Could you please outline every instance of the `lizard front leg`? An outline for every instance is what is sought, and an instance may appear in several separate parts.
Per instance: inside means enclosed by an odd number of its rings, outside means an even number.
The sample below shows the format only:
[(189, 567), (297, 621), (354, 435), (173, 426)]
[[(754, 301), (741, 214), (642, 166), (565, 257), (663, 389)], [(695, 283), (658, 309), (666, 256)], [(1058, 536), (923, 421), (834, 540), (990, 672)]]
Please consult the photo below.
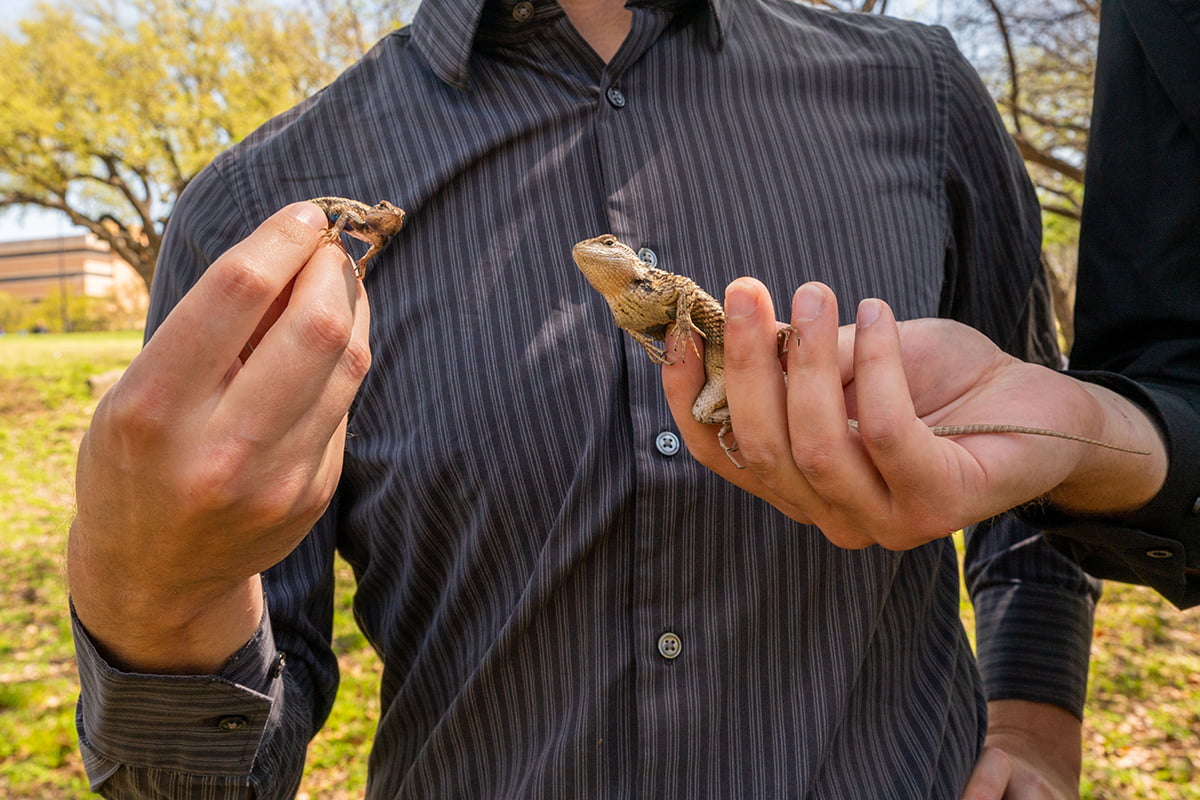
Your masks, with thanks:
[(331, 224), (321, 232), (322, 238), (328, 243), (336, 243), (340, 241), (340, 237), (348, 223), (352, 222), (358, 225), (366, 224), (366, 218), (351, 207), (345, 206), (338, 209), (336, 217), (330, 220)]
[(695, 354), (700, 358), (700, 352), (694, 337), (698, 335), (705, 340), (709, 338), (706, 332), (693, 322), (692, 311), (693, 303), (700, 299), (692, 292), (684, 290), (678, 292), (676, 299), (676, 311), (674, 325), (676, 335), (675, 350), (683, 346), (684, 352), (682, 358), (686, 358), (686, 347), (690, 344)]
[(626, 330), (631, 336), (643, 349), (654, 364), (665, 365), (673, 363), (667, 356), (665, 350), (657, 346), (657, 339), (649, 335), (637, 331)]

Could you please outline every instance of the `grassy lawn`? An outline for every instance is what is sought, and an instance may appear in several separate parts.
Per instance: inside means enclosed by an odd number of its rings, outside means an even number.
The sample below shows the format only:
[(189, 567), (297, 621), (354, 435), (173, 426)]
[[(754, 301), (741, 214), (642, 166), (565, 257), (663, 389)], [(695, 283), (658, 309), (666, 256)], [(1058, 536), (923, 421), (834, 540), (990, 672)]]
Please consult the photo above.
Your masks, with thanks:
[[(75, 450), (96, 403), (87, 385), (88, 376), (125, 365), (141, 346), (138, 334), (78, 334), (63, 336), (0, 337), (0, 561), (4, 566), (4, 602), (0, 607), (0, 798), (76, 798), (88, 796), (75, 740), (73, 713), (76, 685), (62, 573), (62, 553), (72, 508), (71, 480)], [(1200, 612), (1181, 614), (1147, 590), (1110, 584), (1098, 615), (1085, 739), (1083, 797), (1099, 800), (1200, 800)], [(354, 626), (349, 607), (354, 585), (347, 566), (340, 564), (335, 638), (344, 681), (330, 721), (311, 748), (301, 797), (336, 800), (361, 797), (365, 783), (366, 755), (378, 715), (378, 661)]]

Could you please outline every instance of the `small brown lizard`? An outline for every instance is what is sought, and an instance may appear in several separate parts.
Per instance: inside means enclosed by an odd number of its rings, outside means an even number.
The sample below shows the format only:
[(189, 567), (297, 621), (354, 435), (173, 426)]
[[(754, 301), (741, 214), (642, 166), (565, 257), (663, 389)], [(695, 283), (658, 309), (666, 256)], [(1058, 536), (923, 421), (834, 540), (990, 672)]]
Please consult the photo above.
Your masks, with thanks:
[(320, 197), (309, 200), (322, 208), (331, 226), (323, 231), (324, 240), (331, 243), (339, 242), (343, 232), (370, 245), (369, 250), (355, 263), (355, 274), (360, 280), (364, 278), (367, 264), (375, 257), (400, 230), (405, 220), (405, 212), (387, 201), (381, 201), (373, 206), (357, 201), (340, 197)]
[[(639, 343), (653, 362), (659, 364), (671, 363), (667, 353), (655, 343), (664, 340), (668, 326), (674, 325), (680, 336), (676, 348), (690, 344), (698, 353), (693, 336), (704, 338), (704, 361), (706, 381), (692, 408), (692, 416), (703, 424), (721, 424), (717, 437), (730, 460), (741, 469), (733, 453), (737, 448), (725, 441), (732, 428), (726, 395), (723, 352), (724, 332), (724, 314), (721, 304), (687, 277), (649, 266), (630, 248), (609, 233), (577, 243), (572, 252), (576, 264), (589, 282), (608, 302), (616, 323)], [(1082, 436), (1047, 429), (1005, 424), (929, 426), (937, 436), (1007, 433), (1045, 436), (1080, 442), (1122, 452), (1147, 455), (1146, 451), (1133, 450)], [(781, 355), (786, 346), (790, 328), (780, 332)], [(848, 420), (849, 425), (857, 430), (857, 420)]]

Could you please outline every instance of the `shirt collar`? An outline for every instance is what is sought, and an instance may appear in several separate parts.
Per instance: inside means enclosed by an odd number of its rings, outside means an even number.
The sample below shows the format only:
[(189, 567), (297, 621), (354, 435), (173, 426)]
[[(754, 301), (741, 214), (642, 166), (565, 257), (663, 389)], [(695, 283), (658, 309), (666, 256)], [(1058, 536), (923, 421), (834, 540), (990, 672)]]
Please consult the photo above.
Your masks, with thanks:
[[(445, 82), (460, 89), (469, 88), (469, 60), (486, 0), (422, 0), (412, 24), (412, 41), (438, 77)], [(674, 10), (703, 1), (711, 17), (710, 44), (714, 50), (719, 50), (723, 43), (723, 33), (731, 13), (728, 0), (628, 0), (628, 7), (650, 7)], [(517, 0), (498, 0), (503, 5), (515, 7)]]

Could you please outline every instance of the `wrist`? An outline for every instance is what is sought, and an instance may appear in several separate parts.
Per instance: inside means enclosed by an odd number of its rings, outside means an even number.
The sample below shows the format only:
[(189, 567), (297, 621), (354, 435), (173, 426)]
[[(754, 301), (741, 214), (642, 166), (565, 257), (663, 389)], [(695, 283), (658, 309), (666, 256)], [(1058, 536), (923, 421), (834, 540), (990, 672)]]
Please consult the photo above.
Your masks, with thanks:
[(72, 604), (77, 617), (105, 658), (115, 667), (124, 671), (151, 674), (214, 674), (255, 632), (264, 611), (261, 580), (257, 574), (218, 586), (190, 587), (185, 590), (157, 583), (141, 574), (131, 559), (115, 565), (90, 555), (87, 541), (77, 524), (72, 526), (67, 553), (67, 575)]
[(1014, 764), (1014, 775), (1009, 787), (1014, 790), (1024, 786), (1041, 786), (1038, 797), (1078, 798), (1082, 763), (1082, 722), (1072, 713), (1057, 706), (1020, 700), (993, 700), (988, 703), (988, 729), (985, 746), (1004, 752)]
[(1079, 461), (1069, 475), (1044, 497), (1050, 504), (1067, 513), (1088, 516), (1113, 516), (1135, 511), (1153, 499), (1163, 486), (1166, 477), (1168, 458), (1165, 440), (1157, 424), (1149, 414), (1134, 402), (1104, 387), (1062, 376), (1064, 380), (1071, 380), (1081, 394), (1082, 418), (1087, 422), (1088, 437), (1145, 453), (1129, 453), (1092, 446), (1081, 448)]

